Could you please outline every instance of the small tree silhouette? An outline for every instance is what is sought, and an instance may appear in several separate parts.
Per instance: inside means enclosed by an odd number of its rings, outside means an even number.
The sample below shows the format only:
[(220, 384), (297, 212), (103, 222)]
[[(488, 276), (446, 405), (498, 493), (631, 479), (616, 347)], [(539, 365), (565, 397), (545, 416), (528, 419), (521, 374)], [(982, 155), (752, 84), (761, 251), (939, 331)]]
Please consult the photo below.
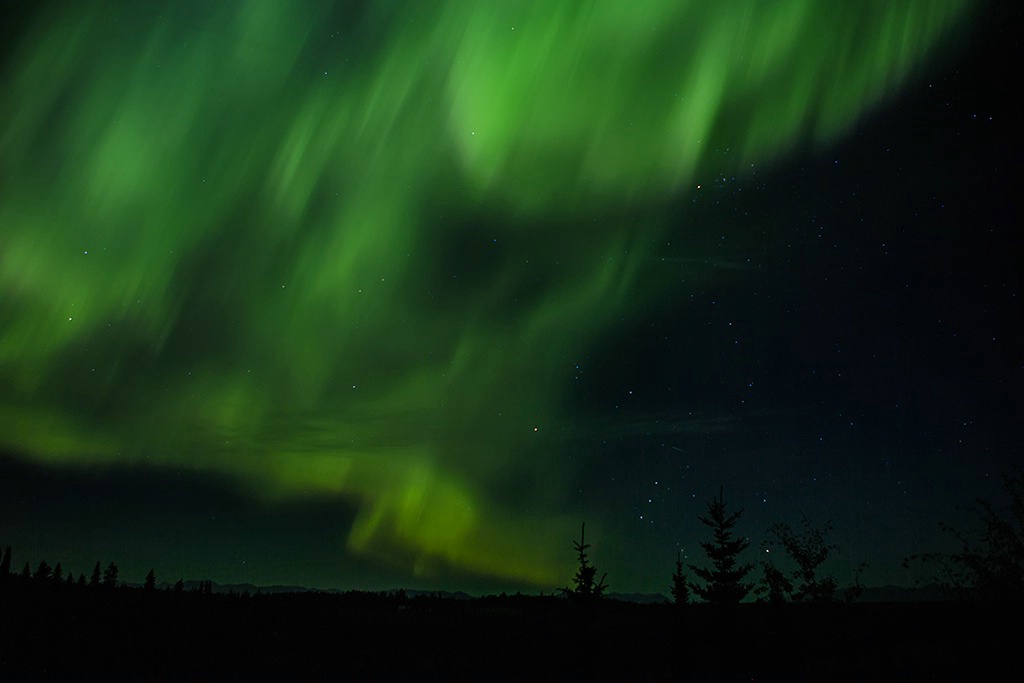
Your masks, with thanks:
[(153, 569), (151, 568), (147, 574), (145, 580), (144, 586), (144, 590), (151, 591), (155, 590), (155, 574)]
[[(825, 537), (832, 528), (831, 522), (827, 522), (822, 528), (815, 528), (805, 516), (802, 519), (802, 532), (795, 532), (787, 523), (774, 523), (769, 530), (776, 540), (772, 544), (779, 543), (797, 566), (793, 576), (797, 583), (791, 598), (796, 602), (830, 602), (834, 600), (838, 584), (833, 576), (820, 576), (819, 569), (837, 546), (826, 542)], [(784, 588), (776, 576), (771, 576), (778, 589)], [(769, 570), (766, 569), (766, 581), (769, 577)]]
[(716, 605), (730, 605), (738, 603), (750, 592), (752, 585), (743, 582), (744, 577), (754, 568), (752, 564), (738, 565), (739, 555), (749, 546), (749, 540), (733, 537), (733, 528), (744, 510), (727, 515), (722, 488), (719, 497), (707, 503), (707, 516), (701, 517), (700, 521), (712, 530), (712, 540), (700, 543), (712, 564), (711, 568), (689, 565), (690, 569), (706, 583), (702, 586), (694, 584), (692, 589), (701, 599)]
[(680, 549), (677, 554), (677, 559), (675, 563), (675, 570), (672, 576), (671, 594), (676, 605), (686, 605), (689, 601), (689, 587), (683, 571), (682, 554)]
[(605, 580), (606, 574), (602, 576), (601, 580), (595, 583), (596, 569), (589, 561), (587, 551), (591, 546), (585, 543), (585, 521), (581, 526), (581, 538), (579, 542), (574, 542), (574, 547), (577, 553), (579, 568), (574, 577), (574, 589), (562, 589), (564, 593), (584, 598), (601, 598), (606, 589)]
[(26, 580), (32, 577), (31, 571), (29, 562), (26, 562), (21, 573), (21, 577)]
[(63, 570), (62, 566), (59, 561), (53, 569), (52, 578), (54, 584), (60, 584), (63, 579)]
[(99, 587), (101, 580), (101, 566), (99, 561), (97, 561), (94, 566), (91, 577), (89, 583), (90, 587)]
[(768, 602), (774, 605), (784, 604), (792, 593), (793, 588), (792, 584), (782, 571), (769, 562), (762, 563), (763, 575), (761, 585), (755, 589), (755, 593), (762, 595), (767, 594), (767, 598)]
[(864, 589), (860, 579), (863, 572), (868, 569), (869, 565), (867, 562), (861, 562), (855, 569), (853, 583), (844, 589), (844, 593), (843, 598), (846, 603), (853, 602), (859, 599), (863, 593)]
[(112, 561), (103, 572), (103, 586), (107, 588), (115, 588), (117, 585), (119, 571), (116, 563)]

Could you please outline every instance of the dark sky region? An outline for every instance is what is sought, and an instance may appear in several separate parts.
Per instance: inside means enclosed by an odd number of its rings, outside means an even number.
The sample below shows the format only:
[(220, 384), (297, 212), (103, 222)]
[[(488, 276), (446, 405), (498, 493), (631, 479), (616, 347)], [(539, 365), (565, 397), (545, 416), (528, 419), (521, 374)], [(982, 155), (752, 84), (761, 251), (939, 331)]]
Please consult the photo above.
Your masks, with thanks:
[(921, 573), (900, 568), (905, 554), (951, 547), (938, 522), (965, 523), (960, 506), (999, 493), (999, 477), (1019, 464), (1022, 408), (1020, 146), (1013, 99), (1021, 12), (1014, 3), (842, 1), (624, 2), (138, 2), (5, 4), (0, 129), (0, 544), (14, 546), (16, 565), (45, 558), (79, 574), (114, 559), (129, 582), (156, 568), (157, 577), (363, 589), (548, 590), (572, 581), (572, 543), (585, 519), (594, 560), (614, 591), (666, 592), (677, 550), (701, 564), (699, 516), (721, 485), (757, 560), (772, 522), (834, 522), (832, 570), (844, 581), (865, 560), (865, 584), (911, 584)]

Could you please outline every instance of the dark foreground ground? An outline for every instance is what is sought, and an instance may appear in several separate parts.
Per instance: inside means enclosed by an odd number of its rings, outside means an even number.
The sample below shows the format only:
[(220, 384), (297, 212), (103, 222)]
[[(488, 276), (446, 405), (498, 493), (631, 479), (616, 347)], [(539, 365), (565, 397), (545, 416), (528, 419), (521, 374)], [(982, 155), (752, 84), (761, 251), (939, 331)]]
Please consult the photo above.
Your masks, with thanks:
[[(595, 605), (573, 603), (562, 598), (500, 597), (463, 601), (364, 594), (205, 595), (201, 593), (8, 584), (0, 589), (0, 680), (76, 680), (86, 677), (110, 680), (414, 680), (737, 681), (1016, 680), (1022, 640), (1015, 608), (943, 603), (795, 606), (742, 605), (725, 614), (705, 606), (640, 605), (607, 600)], [(1010, 665), (1009, 679), (999, 673)]]

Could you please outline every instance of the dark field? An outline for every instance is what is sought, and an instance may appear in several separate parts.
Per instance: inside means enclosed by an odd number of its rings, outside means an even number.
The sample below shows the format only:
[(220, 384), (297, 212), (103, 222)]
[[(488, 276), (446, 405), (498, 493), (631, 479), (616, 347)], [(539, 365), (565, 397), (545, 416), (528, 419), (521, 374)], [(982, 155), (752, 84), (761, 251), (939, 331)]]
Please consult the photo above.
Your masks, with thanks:
[(463, 600), (364, 593), (240, 595), (36, 585), (11, 581), (0, 596), (0, 668), (6, 680), (73, 680), (89, 674), (109, 680), (284, 680), (592, 680), (615, 681), (709, 680), (806, 681), (829, 680), (997, 680), (1021, 642), (1015, 608), (954, 603), (795, 605), (746, 604), (725, 612), (705, 606), (644, 605), (607, 600), (584, 605), (557, 597), (506, 596)]

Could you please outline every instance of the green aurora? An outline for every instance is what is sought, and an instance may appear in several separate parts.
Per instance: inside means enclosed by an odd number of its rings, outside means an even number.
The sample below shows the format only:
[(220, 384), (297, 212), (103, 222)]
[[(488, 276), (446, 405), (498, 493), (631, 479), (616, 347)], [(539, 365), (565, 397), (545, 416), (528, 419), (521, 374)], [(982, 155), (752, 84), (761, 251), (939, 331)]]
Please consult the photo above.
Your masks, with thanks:
[(969, 6), (953, 0), (601, 1), (278, 2), (259, 0), (66, 3), (38, 18), (4, 64), (0, 110), (0, 447), (59, 466), (138, 465), (207, 471), (235, 477), (257, 498), (337, 496), (359, 509), (348, 539), (349, 551), (427, 575), (450, 569), (544, 585), (559, 584), (570, 571), (565, 539), (580, 517), (561, 487), (578, 463), (565, 418), (564, 388), (590, 341), (646, 307), (643, 292), (671, 285), (643, 267), (669, 226), (667, 206), (713, 176), (737, 173), (841, 136), (963, 32)]

